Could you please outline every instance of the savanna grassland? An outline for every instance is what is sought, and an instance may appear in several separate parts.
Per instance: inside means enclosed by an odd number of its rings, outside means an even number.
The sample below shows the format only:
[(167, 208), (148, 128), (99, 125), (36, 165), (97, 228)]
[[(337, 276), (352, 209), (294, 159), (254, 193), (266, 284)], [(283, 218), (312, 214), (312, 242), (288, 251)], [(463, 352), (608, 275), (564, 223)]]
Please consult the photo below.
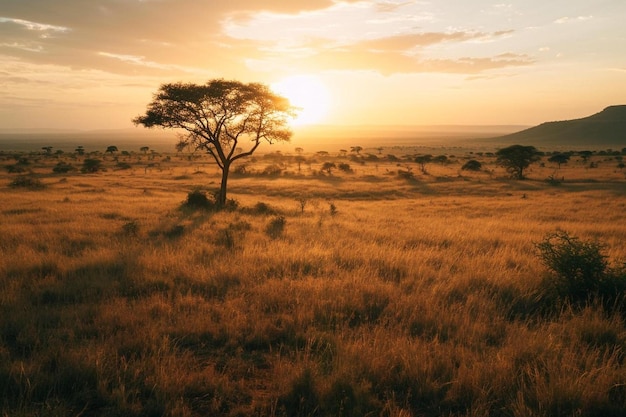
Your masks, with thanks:
[[(220, 185), (217, 169), (206, 157), (138, 152), (81, 155), (3, 152), (0, 163), (0, 416), (441, 416), (626, 416), (626, 326), (619, 298), (611, 305), (595, 298), (579, 304), (549, 292), (552, 277), (536, 246), (556, 230), (598, 244), (613, 269), (626, 259), (626, 177), (617, 155), (596, 152), (588, 161), (575, 155), (559, 168), (544, 156), (527, 170), (525, 180), (511, 180), (492, 154), (462, 149), (406, 148), (334, 153), (259, 155), (233, 171), (229, 184), (230, 208), (219, 211), (184, 204), (193, 190), (214, 190)], [(419, 154), (446, 155), (420, 169), (413, 159)], [(103, 170), (80, 172), (86, 159), (100, 159)], [(483, 163), (478, 172), (460, 169), (471, 158)]]

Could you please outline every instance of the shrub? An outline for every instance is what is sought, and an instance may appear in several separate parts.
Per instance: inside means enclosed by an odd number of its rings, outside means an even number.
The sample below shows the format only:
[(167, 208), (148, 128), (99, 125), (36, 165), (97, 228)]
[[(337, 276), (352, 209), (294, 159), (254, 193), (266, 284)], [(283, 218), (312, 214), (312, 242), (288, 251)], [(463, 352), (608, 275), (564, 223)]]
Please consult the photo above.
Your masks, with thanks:
[(285, 415), (294, 416), (311, 416), (316, 415), (319, 403), (319, 399), (311, 371), (307, 369), (298, 377), (293, 381), (290, 391), (279, 398), (278, 404), (281, 410)]
[(103, 160), (87, 158), (89, 159), (85, 159), (83, 163), (82, 172), (87, 173), (94, 173), (99, 171), (103, 169), (102, 165), (102, 161)]
[(116, 169), (119, 170), (124, 170), (131, 169), (132, 167), (129, 163), (125, 162), (118, 162), (116, 165)]
[(215, 207), (215, 200), (210, 200), (205, 191), (198, 189), (196, 189), (188, 193), (187, 198), (184, 204), (185, 206), (193, 208), (204, 208), (206, 209)]
[(55, 173), (67, 173), (71, 171), (75, 171), (76, 169), (74, 166), (68, 163), (62, 162), (60, 162), (51, 170)]
[(8, 173), (22, 173), (26, 171), (26, 170), (24, 167), (17, 164), (13, 165), (9, 165), (5, 167)]
[(397, 172), (398, 177), (408, 180), (412, 180), (415, 179), (414, 173), (410, 167), (409, 168), (408, 166), (406, 170), (399, 169)]
[(276, 164), (272, 164), (267, 166), (266, 166), (263, 171), (262, 170), (263, 175), (274, 176), (279, 176), (282, 172), (283, 169), (278, 165)]
[(275, 213), (275, 210), (270, 207), (267, 203), (261, 202), (257, 202), (252, 209), (252, 213), (257, 214), (266, 215)]
[(10, 184), (10, 186), (16, 188), (18, 187), (21, 188), (40, 189), (45, 188), (45, 185), (37, 178), (26, 176), (17, 176)]
[(475, 171), (479, 171), (482, 167), (482, 165), (479, 161), (472, 159), (468, 161), (460, 168), (463, 170)]
[(139, 224), (136, 220), (132, 220), (122, 225), (122, 229), (125, 235), (130, 236), (137, 236), (139, 231)]
[(219, 199), (219, 190), (214, 192), (212, 196), (209, 197), (205, 191), (201, 189), (195, 189), (188, 193), (186, 201), (183, 203), (183, 207), (194, 209), (220, 210), (235, 210), (238, 206), (238, 202), (233, 199), (227, 199), (224, 205), (221, 208), (218, 203)]
[(351, 166), (347, 163), (339, 163), (337, 166), (337, 168), (343, 172), (347, 173), (351, 173), (352, 171), (352, 170)]
[(234, 248), (236, 244), (236, 240), (232, 231), (229, 227), (218, 231), (216, 239), (216, 244), (224, 247), (228, 249)]
[(308, 202), (308, 199), (304, 197), (301, 197), (296, 199), (299, 205), (301, 214), (303, 214), (305, 210), (305, 208)]
[(331, 216), (335, 216), (338, 212), (336, 205), (333, 202), (329, 202), (329, 212)]
[(273, 239), (277, 238), (281, 236), (284, 230), (286, 224), (286, 220), (284, 216), (275, 216), (268, 224), (265, 230), (266, 234)]
[(604, 245), (594, 241), (583, 241), (564, 232), (557, 232), (547, 236), (544, 240), (536, 245), (544, 264), (553, 274), (552, 280), (545, 282), (544, 290), (555, 292), (557, 297), (568, 300), (574, 304), (586, 303), (598, 298), (607, 305), (612, 305), (620, 301), (626, 288), (626, 271), (624, 267), (614, 269), (610, 267), (607, 258), (602, 252)]

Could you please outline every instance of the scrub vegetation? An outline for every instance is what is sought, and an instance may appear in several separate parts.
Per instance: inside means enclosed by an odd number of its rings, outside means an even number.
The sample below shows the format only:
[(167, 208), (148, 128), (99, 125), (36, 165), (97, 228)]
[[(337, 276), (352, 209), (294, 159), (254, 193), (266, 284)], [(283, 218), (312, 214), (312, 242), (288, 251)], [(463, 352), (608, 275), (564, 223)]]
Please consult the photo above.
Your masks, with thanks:
[(357, 151), (260, 154), (232, 168), (228, 202), (221, 208), (213, 197), (220, 186), (221, 172), (207, 156), (186, 153), (128, 152), (0, 153), (0, 416), (379, 416), (623, 416), (626, 412), (626, 338), (624, 292), (626, 248), (626, 180), (620, 152), (598, 151), (582, 156), (573, 151), (567, 161), (548, 162), (552, 153), (544, 153), (524, 171), (524, 180), (514, 180), (498, 162), (495, 150), (404, 147)]

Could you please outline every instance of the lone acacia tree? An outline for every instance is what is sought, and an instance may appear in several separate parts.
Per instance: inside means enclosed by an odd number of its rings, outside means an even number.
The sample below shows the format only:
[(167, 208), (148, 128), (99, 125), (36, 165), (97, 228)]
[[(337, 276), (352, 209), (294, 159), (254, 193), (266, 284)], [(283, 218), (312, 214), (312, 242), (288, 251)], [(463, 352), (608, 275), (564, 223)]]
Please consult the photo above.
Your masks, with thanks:
[(516, 179), (524, 179), (523, 171), (532, 163), (539, 159), (539, 153), (534, 146), (513, 145), (506, 148), (501, 149), (496, 152), (498, 163), (506, 168), (509, 173)]
[(288, 99), (274, 93), (265, 84), (214, 79), (203, 85), (188, 83), (163, 84), (153, 98), (147, 109), (146, 114), (132, 119), (136, 126), (140, 124), (148, 128), (158, 127), (184, 130), (184, 134), (177, 148), (189, 147), (195, 150), (205, 151), (214, 158), (222, 173), (221, 186), (215, 202), (219, 206), (224, 206), (226, 202), (227, 184), (230, 167), (234, 161), (252, 155), (264, 140), (271, 144), (276, 141), (289, 141), (292, 133), (288, 126), (288, 119), (294, 116), (295, 108), (290, 105)]

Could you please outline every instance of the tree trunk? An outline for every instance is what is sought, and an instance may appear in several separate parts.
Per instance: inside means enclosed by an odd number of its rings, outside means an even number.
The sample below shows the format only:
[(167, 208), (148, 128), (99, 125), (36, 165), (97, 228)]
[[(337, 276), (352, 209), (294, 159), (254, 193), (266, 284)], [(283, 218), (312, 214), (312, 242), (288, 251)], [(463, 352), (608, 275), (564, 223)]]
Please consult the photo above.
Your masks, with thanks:
[(222, 171), (222, 176), (220, 190), (219, 194), (217, 197), (217, 204), (219, 207), (223, 207), (226, 205), (227, 185), (228, 178), (230, 165), (229, 163), (224, 164)]

